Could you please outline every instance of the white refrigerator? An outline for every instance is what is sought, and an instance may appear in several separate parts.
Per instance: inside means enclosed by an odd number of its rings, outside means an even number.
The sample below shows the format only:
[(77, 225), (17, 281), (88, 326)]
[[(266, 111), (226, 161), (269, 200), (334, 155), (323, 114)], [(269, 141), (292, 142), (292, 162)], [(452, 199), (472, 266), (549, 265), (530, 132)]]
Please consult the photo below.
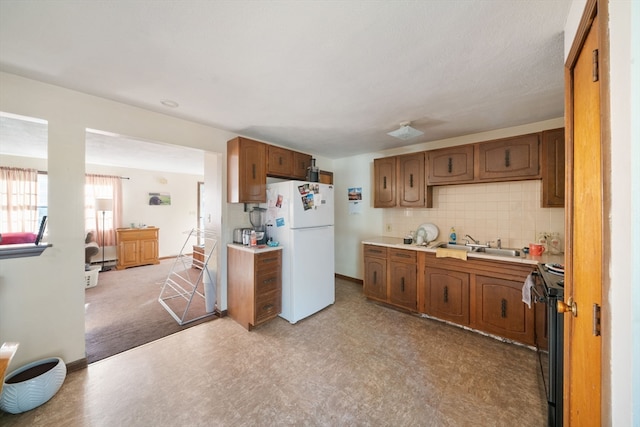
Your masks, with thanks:
[(267, 208), (266, 219), (268, 236), (279, 243), (282, 248), (283, 265), (282, 276), (282, 311), (279, 315), (293, 324), (319, 311), (335, 302), (334, 217), (334, 189), (332, 185), (301, 181), (287, 181), (267, 185)]

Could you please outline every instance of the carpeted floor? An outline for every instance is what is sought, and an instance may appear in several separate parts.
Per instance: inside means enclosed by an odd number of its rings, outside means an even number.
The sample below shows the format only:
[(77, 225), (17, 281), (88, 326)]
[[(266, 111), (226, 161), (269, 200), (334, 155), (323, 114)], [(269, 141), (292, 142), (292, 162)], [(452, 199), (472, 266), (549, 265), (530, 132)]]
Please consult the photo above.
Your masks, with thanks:
[[(210, 316), (181, 326), (158, 301), (161, 289), (174, 263), (175, 259), (165, 259), (158, 265), (136, 267), (123, 270), (113, 270), (99, 273), (98, 286), (85, 290), (85, 330), (87, 362), (91, 363), (172, 334), (218, 317)], [(206, 314), (203, 299), (196, 295), (184, 319), (189, 320)], [(182, 318), (186, 307), (186, 302), (181, 296), (167, 301), (171, 308)], [(186, 272), (196, 277), (200, 270), (192, 269)], [(199, 290), (203, 293), (201, 284)]]

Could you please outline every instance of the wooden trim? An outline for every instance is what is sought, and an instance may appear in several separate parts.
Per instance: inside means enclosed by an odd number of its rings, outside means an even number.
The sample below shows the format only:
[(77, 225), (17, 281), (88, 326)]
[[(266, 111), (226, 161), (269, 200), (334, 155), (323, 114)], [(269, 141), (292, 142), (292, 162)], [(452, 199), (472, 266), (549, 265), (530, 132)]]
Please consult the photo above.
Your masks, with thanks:
[[(601, 0), (588, 0), (579, 25), (565, 64), (565, 67), (572, 70), (575, 66), (579, 54), (584, 43), (589, 29), (598, 11), (598, 4)], [(569, 117), (566, 114), (565, 117)]]
[(364, 280), (355, 278), (348, 276), (346, 276), (341, 274), (335, 273), (335, 278), (344, 280), (359, 284), (359, 285), (363, 285), (363, 281)]
[(66, 363), (67, 374), (84, 369), (88, 367), (87, 357), (68, 363)]
[(610, 56), (609, 19), (609, 0), (597, 0), (599, 51), (600, 105), (601, 155), (602, 195), (602, 258), (601, 301), (602, 305), (601, 330), (601, 360), (602, 364), (601, 375), (601, 416), (604, 424), (611, 422), (611, 378), (610, 371), (607, 367), (611, 360), (611, 305), (608, 297), (612, 286), (609, 273), (610, 269), (611, 239), (611, 222), (607, 220), (612, 209), (611, 156), (612, 141), (611, 143)]

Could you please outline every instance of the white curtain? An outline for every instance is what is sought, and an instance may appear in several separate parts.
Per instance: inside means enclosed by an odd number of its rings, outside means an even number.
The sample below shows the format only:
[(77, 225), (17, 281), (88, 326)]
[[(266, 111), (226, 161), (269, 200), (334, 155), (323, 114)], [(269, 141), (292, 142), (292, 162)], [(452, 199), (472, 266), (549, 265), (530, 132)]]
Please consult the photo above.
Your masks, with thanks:
[(38, 172), (34, 169), (26, 169), (6, 167), (0, 166), (0, 233), (17, 232), (37, 232), (38, 225), (37, 196), (37, 180)]
[[(122, 207), (122, 191), (121, 178), (117, 176), (87, 174), (85, 188), (85, 226), (86, 232), (94, 232), (94, 237), (99, 246), (115, 246), (116, 240), (115, 229), (121, 227)], [(96, 211), (96, 199), (113, 199), (113, 210), (104, 212), (104, 242), (102, 241), (103, 221), (103, 211)]]

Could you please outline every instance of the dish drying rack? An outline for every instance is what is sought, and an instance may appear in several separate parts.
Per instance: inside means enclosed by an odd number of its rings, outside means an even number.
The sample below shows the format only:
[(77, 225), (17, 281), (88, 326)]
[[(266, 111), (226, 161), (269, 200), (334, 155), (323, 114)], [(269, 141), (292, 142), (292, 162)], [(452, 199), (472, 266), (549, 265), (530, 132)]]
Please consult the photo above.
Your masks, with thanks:
[[(179, 254), (176, 258), (161, 290), (158, 301), (181, 326), (215, 314), (216, 283), (207, 266), (209, 261), (217, 246), (216, 234), (212, 231), (195, 228), (184, 233), (188, 235)], [(203, 281), (205, 273), (208, 278), (214, 300), (213, 307), (208, 311), (204, 289), (207, 284)], [(204, 251), (201, 257), (195, 258), (189, 248), (189, 244), (192, 239), (197, 239), (197, 243), (204, 246)], [(198, 307), (193, 307), (194, 302)]]

